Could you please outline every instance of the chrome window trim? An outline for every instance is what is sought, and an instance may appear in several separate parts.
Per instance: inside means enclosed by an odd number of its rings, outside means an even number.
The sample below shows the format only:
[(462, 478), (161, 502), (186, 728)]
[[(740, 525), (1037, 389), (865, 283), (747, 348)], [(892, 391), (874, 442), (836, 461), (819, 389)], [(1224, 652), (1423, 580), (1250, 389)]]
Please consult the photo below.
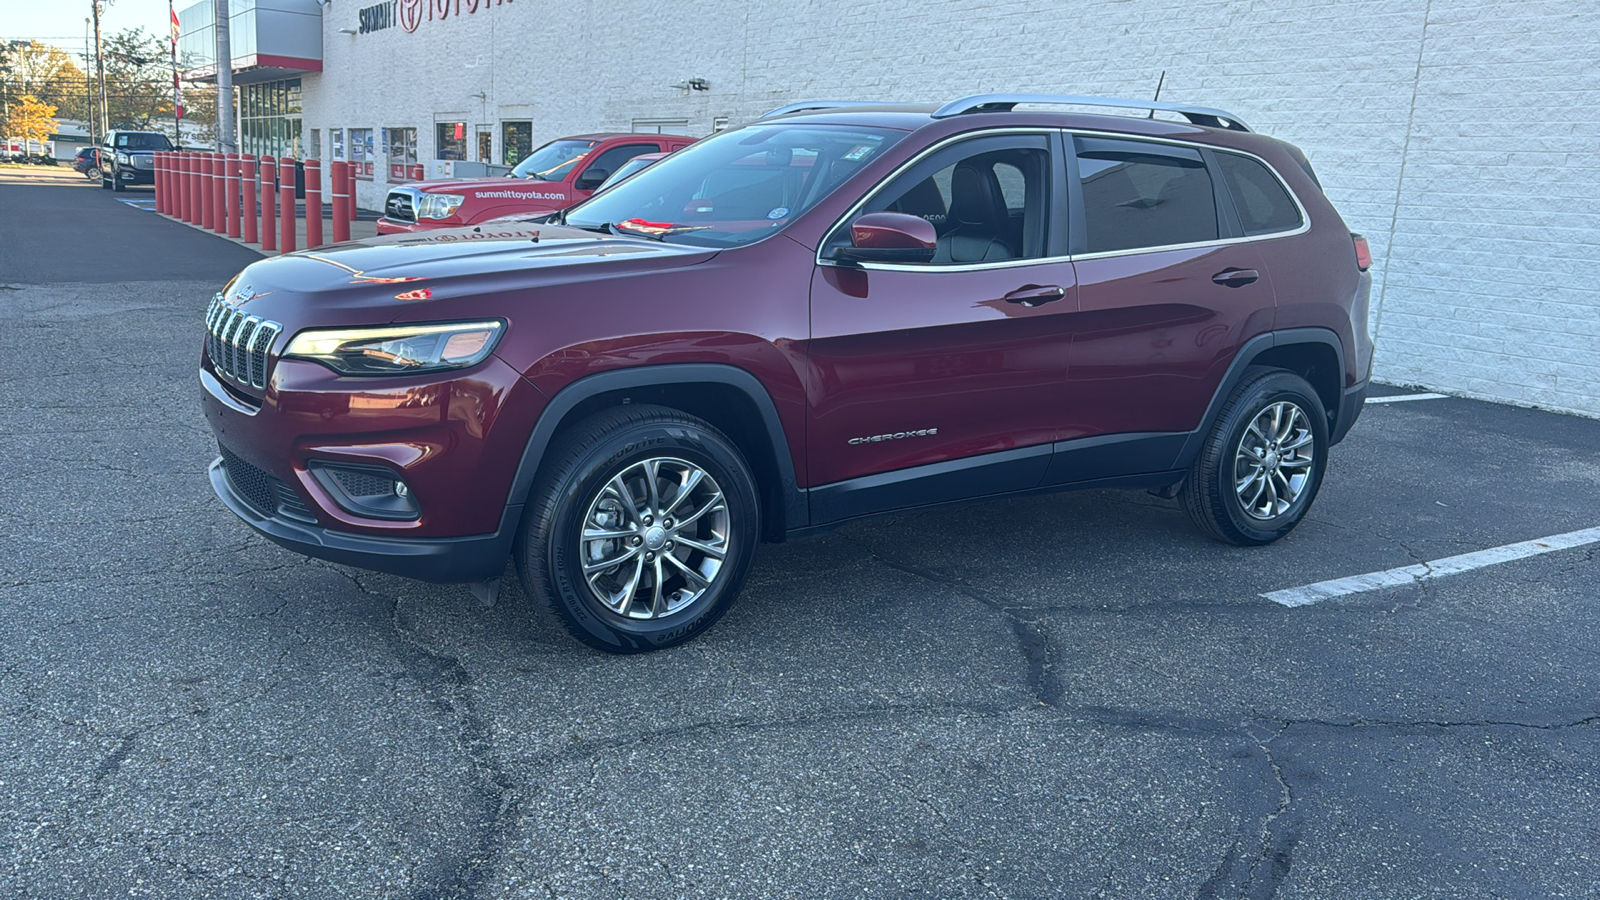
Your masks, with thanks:
[[(1253, 153), (1191, 141), (1089, 129), (1055, 128), (1031, 126), (982, 130), (952, 135), (930, 146), (895, 169), (869, 191), (828, 228), (816, 252), (815, 264), (819, 266), (862, 269), (872, 271), (934, 272), (969, 272), (1093, 260), (1159, 252), (1213, 248), (1301, 235), (1311, 230), (1311, 216), (1298, 195), (1269, 161)], [(1013, 134), (1038, 134), (1049, 135), (1054, 133), (1157, 143), (1195, 150), (1238, 155), (1260, 162), (1273, 176), (1295, 204), (1300, 214), (1301, 224), (1295, 229), (1206, 241), (1060, 256), (1042, 257), (986, 263), (940, 266), (929, 264), (880, 263), (869, 262), (847, 263), (822, 258), (822, 252), (835, 232), (855, 215), (889, 183), (933, 153), (960, 141), (983, 137)]]

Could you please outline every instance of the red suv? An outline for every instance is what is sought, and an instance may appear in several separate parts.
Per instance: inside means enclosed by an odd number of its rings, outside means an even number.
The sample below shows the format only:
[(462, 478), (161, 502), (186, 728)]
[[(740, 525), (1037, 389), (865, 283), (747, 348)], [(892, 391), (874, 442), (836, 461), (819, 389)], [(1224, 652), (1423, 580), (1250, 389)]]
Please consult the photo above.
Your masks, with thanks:
[(386, 196), (384, 214), (377, 222), (378, 234), (393, 234), (478, 224), (506, 216), (547, 214), (569, 207), (589, 198), (613, 173), (636, 156), (677, 150), (694, 142), (693, 138), (671, 135), (624, 133), (579, 135), (553, 141), (535, 150), (506, 176), (486, 179), (426, 182), (392, 188)]
[[(1368, 249), (1337, 215), (1300, 151), (1212, 108), (1069, 96), (981, 95), (939, 105), (802, 104), (702, 140), (545, 224), (505, 224), (376, 239), (264, 260), (245, 269), (211, 303), (200, 373), (205, 413), (222, 448), (210, 475), (222, 502), (268, 538), (308, 555), (438, 582), (468, 582), (491, 603), (507, 558), (577, 638), (603, 650), (632, 653), (684, 642), (711, 626), (738, 594), (757, 545), (865, 516), (995, 496), (1103, 486), (1151, 489), (1177, 499), (1207, 534), (1240, 545), (1279, 539), (1303, 519), (1321, 484), (1329, 452), (1361, 412), (1373, 349), (1367, 333)], [(1058, 110), (1057, 105), (1153, 108), (1183, 121)]]

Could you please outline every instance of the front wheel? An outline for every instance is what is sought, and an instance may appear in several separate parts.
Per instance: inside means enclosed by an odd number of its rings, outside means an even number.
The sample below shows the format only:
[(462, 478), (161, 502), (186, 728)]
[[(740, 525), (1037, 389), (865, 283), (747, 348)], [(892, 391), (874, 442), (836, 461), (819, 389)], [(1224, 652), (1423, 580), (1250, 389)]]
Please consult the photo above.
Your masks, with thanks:
[(1241, 546), (1271, 543), (1290, 532), (1306, 514), (1320, 487), (1326, 463), (1328, 443), (1327, 415), (1318, 394), (1306, 381), (1292, 372), (1252, 367), (1225, 403), (1192, 466), (1179, 495), (1180, 503), (1197, 526), (1216, 539)]
[(126, 186), (122, 180), (117, 175), (114, 171), (112, 174), (111, 189), (115, 192), (125, 192)]
[(547, 602), (571, 634), (592, 647), (615, 653), (634, 653), (666, 648), (691, 640), (711, 626), (731, 605), (747, 574), (760, 530), (755, 479), (737, 447), (707, 422), (669, 408), (631, 404), (593, 416), (568, 430), (553, 446), (531, 497), (517, 563), (526, 584)]

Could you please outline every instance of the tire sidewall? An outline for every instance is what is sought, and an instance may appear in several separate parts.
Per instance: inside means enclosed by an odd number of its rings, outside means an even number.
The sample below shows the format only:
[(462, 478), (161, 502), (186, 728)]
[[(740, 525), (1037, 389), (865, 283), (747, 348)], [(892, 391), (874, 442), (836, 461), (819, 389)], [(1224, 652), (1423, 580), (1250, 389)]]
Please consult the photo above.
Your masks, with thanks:
[[(1316, 497), (1325, 473), (1328, 455), (1328, 426), (1324, 407), (1314, 390), (1299, 377), (1289, 373), (1280, 372), (1265, 377), (1251, 387), (1231, 411), (1222, 438), (1213, 488), (1218, 491), (1231, 525), (1249, 543), (1267, 543), (1277, 540), (1293, 529), (1304, 516)], [(1248, 425), (1263, 408), (1281, 401), (1290, 401), (1298, 405), (1310, 424), (1314, 440), (1313, 469), (1310, 482), (1286, 512), (1268, 521), (1253, 518), (1246, 513), (1233, 486), (1235, 456)]]
[[(758, 509), (751, 472), (741, 456), (720, 436), (685, 423), (653, 422), (618, 430), (595, 445), (579, 462), (558, 490), (545, 547), (528, 549), (544, 554), (553, 601), (560, 604), (571, 622), (598, 645), (613, 652), (639, 652), (663, 648), (691, 640), (712, 625), (728, 608), (747, 574), (759, 532)], [(628, 619), (607, 609), (592, 594), (582, 575), (582, 559), (578, 538), (587, 509), (606, 482), (635, 463), (653, 457), (676, 457), (704, 468), (722, 490), (729, 510), (729, 533), (733, 545), (713, 587), (689, 609), (657, 620)]]

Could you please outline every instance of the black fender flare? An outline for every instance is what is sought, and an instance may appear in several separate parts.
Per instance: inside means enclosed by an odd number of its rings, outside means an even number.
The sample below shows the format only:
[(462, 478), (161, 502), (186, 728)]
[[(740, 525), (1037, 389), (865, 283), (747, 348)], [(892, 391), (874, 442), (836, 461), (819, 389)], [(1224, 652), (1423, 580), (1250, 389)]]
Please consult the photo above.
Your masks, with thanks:
[(799, 488), (786, 434), (774, 402), (764, 385), (750, 372), (732, 365), (713, 363), (674, 363), (617, 369), (584, 376), (564, 387), (550, 399), (535, 424), (515, 474), (507, 500), (505, 522), (515, 524), (520, 518), (521, 508), (530, 492), (546, 452), (564, 418), (583, 401), (602, 394), (665, 385), (716, 384), (733, 388), (748, 398), (760, 414), (776, 467), (782, 504), (782, 531), (803, 527), (809, 523), (809, 508), (805, 493)]
[[(1191, 432), (1174, 464), (1175, 468), (1186, 469), (1191, 465), (1220, 413), (1223, 404), (1241, 379), (1255, 357), (1271, 348), (1318, 343), (1330, 347), (1336, 356), (1340, 392), (1344, 391), (1345, 352), (1336, 332), (1330, 329), (1315, 327), (1303, 327), (1262, 333), (1248, 340), (1240, 347), (1213, 396), (1198, 428)], [(1328, 410), (1330, 434), (1335, 433), (1341, 410), (1336, 406)]]

